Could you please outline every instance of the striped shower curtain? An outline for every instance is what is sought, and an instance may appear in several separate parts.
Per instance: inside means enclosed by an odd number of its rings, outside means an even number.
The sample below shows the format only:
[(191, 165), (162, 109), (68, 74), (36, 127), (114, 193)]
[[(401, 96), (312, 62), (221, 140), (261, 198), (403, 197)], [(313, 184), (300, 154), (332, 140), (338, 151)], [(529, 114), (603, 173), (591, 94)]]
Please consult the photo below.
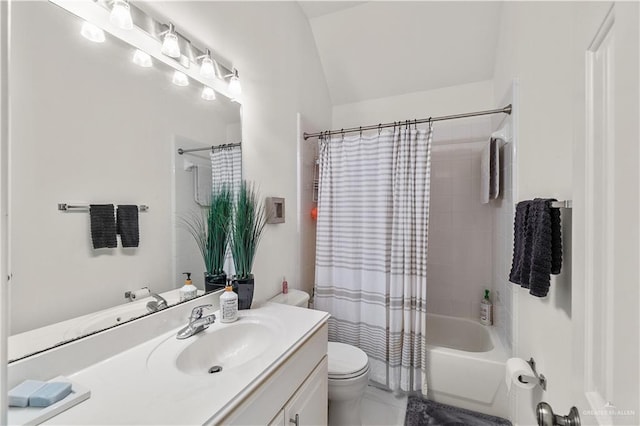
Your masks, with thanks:
[(212, 187), (214, 190), (225, 184), (230, 185), (234, 195), (238, 190), (242, 181), (242, 154), (240, 145), (230, 145), (232, 146), (218, 147), (214, 148), (210, 154), (211, 159), (212, 181)]
[(327, 311), (333, 315), (329, 321), (329, 340), (358, 346), (369, 355), (371, 380), (395, 390), (427, 392), (425, 343), (426, 311), (426, 268), (429, 197), (430, 161), (432, 129), (418, 130), (402, 126), (370, 136), (336, 137), (320, 139), (320, 171), (317, 232), (315, 308)]
[[(210, 154), (211, 161), (212, 181), (212, 192), (220, 188), (224, 185), (228, 185), (233, 194), (234, 200), (242, 182), (242, 156), (241, 145), (237, 144), (232, 145), (217, 147), (212, 150)], [(229, 277), (235, 274), (235, 268), (230, 251), (228, 251), (225, 261), (224, 269)]]

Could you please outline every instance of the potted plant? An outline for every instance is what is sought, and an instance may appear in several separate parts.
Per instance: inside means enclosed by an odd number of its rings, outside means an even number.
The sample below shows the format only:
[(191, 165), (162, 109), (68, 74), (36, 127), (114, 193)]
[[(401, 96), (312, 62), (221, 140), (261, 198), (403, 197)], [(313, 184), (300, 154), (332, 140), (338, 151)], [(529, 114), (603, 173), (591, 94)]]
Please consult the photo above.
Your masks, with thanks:
[(233, 208), (231, 191), (226, 184), (212, 192), (210, 201), (204, 212), (199, 215), (194, 214), (191, 220), (185, 221), (188, 229), (195, 240), (201, 252), (205, 266), (204, 278), (205, 284), (205, 293), (224, 288), (227, 278), (224, 267), (231, 230), (231, 219)]
[(230, 245), (236, 274), (233, 278), (233, 287), (238, 295), (238, 309), (249, 309), (253, 298), (254, 286), (254, 277), (252, 273), (252, 268), (258, 244), (267, 221), (268, 215), (262, 202), (254, 186), (243, 181), (239, 188), (233, 210)]

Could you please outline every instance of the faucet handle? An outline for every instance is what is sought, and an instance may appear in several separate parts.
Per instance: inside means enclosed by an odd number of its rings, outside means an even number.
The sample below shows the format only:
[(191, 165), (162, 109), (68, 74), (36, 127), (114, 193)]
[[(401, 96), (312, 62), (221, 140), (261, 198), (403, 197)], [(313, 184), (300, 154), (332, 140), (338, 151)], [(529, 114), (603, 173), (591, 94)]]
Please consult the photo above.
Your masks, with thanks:
[(204, 309), (212, 307), (212, 304), (206, 304), (204, 305), (200, 305), (193, 308), (191, 313), (190, 320), (193, 321), (202, 318), (203, 312)]

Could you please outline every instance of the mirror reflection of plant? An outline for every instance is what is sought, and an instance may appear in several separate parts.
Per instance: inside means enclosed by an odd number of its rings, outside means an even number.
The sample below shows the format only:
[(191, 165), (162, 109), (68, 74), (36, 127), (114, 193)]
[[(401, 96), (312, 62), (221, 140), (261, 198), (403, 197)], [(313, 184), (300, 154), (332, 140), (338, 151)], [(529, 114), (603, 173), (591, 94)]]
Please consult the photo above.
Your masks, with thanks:
[(260, 198), (254, 185), (243, 181), (239, 188), (233, 210), (233, 215), (230, 248), (236, 272), (236, 278), (243, 279), (251, 277), (253, 264), (256, 252), (260, 239), (268, 218), (268, 214), (263, 203)]
[(231, 223), (233, 208), (233, 195), (228, 185), (222, 185), (220, 188), (213, 191), (211, 197), (210, 203), (199, 215), (194, 213), (189, 219), (184, 221), (187, 228), (195, 240), (202, 255), (205, 265), (206, 272), (212, 275), (216, 275), (223, 274), (227, 250), (230, 241), (231, 229)]

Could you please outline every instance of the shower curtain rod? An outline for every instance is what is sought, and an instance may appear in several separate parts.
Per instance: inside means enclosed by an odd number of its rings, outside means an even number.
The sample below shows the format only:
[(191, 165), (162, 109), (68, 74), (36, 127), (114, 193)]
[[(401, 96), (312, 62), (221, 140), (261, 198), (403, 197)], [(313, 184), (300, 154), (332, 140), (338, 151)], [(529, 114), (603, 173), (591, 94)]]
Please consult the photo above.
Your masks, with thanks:
[(502, 113), (510, 115), (512, 111), (512, 105), (510, 104), (503, 108), (490, 110), (481, 111), (437, 117), (432, 117), (425, 119), (401, 121), (397, 122), (373, 125), (321, 132), (313, 133), (303, 133), (304, 140), (314, 137), (328, 136), (337, 134), (341, 134), (353, 132), (359, 132), (367, 130), (372, 130), (379, 129), (401, 125), (421, 124), (430, 122), (447, 120), (494, 114)]
[(220, 145), (203, 148), (186, 149), (178, 148), (177, 152), (178, 152), (179, 155), (183, 155), (185, 153), (200, 151), (205, 151), (209, 150), (214, 151), (224, 149), (232, 148), (238, 146), (236, 147), (241, 147), (241, 142), (236, 143), (222, 144)]

